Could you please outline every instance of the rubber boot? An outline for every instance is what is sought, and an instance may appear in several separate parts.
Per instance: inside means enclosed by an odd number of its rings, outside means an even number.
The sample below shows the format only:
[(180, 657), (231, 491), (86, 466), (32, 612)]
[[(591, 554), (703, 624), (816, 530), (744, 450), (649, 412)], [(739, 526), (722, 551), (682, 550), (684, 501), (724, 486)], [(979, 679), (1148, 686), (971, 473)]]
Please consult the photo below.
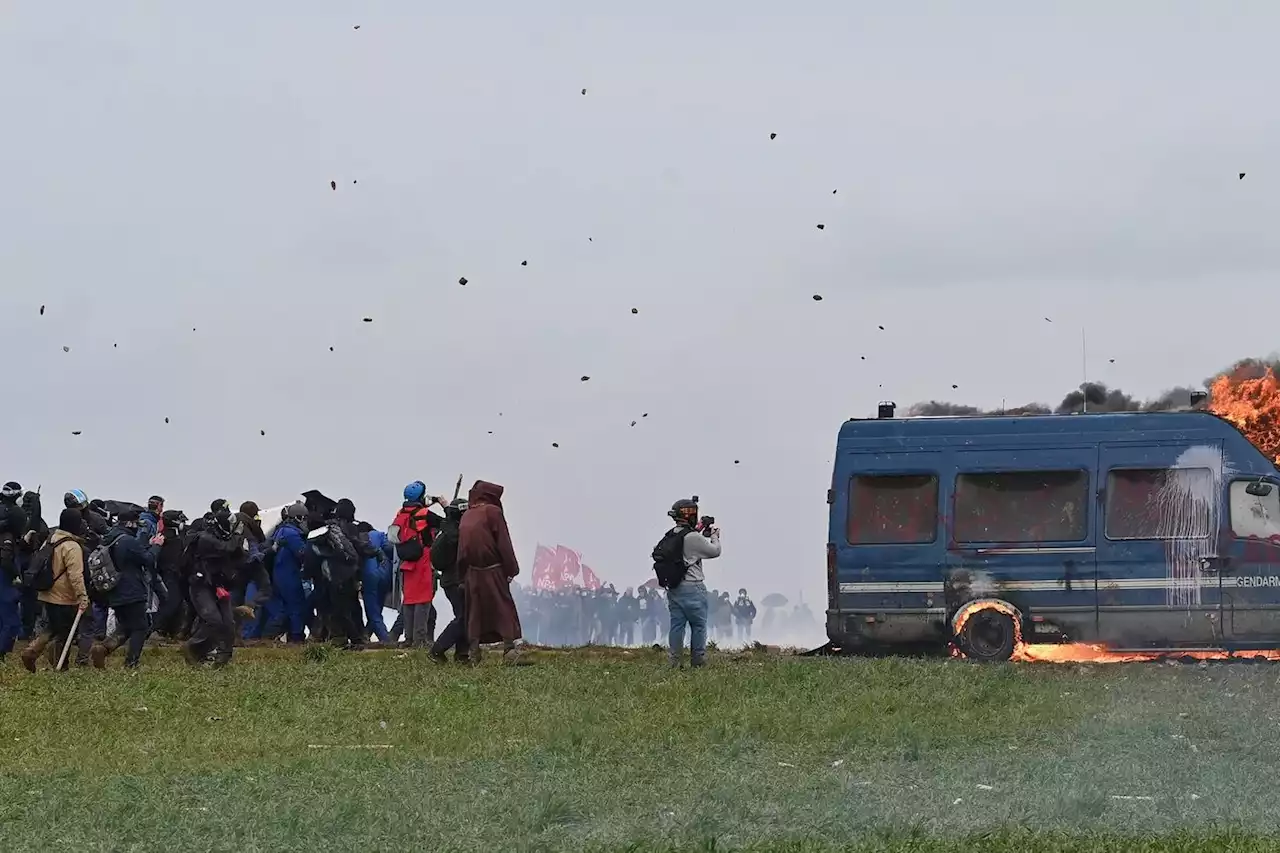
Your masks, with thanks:
[(21, 660), (23, 665), (29, 672), (34, 673), (36, 670), (36, 662), (43, 651), (49, 646), (51, 638), (48, 634), (39, 634), (28, 644), (21, 654)]

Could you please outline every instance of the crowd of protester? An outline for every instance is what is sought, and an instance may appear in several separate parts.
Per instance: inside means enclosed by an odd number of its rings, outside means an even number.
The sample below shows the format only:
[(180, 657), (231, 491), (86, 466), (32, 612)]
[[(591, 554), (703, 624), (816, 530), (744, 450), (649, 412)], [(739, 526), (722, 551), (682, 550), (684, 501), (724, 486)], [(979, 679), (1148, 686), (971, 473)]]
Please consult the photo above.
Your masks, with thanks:
[[(504, 662), (521, 663), (516, 640), (545, 646), (664, 645), (678, 658), (675, 628), (691, 627), (696, 663), (709, 640), (724, 645), (751, 643), (759, 613), (745, 588), (736, 595), (703, 587), (699, 555), (691, 557), (686, 568), (699, 573), (678, 592), (700, 591), (696, 610), (671, 600), (672, 591), (651, 583), (618, 594), (611, 583), (595, 589), (535, 589), (513, 582), (519, 571), (502, 508), (502, 486), (478, 480), (465, 498), (447, 502), (416, 481), (405, 487), (403, 504), (385, 533), (358, 516), (354, 502), (311, 491), (266, 520), (253, 500), (234, 508), (223, 498), (194, 520), (153, 494), (144, 505), (90, 498), (78, 488), (65, 493), (57, 525), (51, 529), (44, 520), (40, 496), (11, 481), (0, 488), (0, 660), (22, 643), (21, 664), (34, 673), (42, 656), (56, 669), (74, 665), (102, 667), (122, 647), (125, 667), (138, 667), (148, 641), (180, 643), (191, 665), (223, 666), (231, 660), (235, 646), (244, 644), (326, 642), (353, 651), (371, 641), (427, 649), (435, 661), (478, 662), (483, 645), (501, 644)], [(812, 628), (813, 616), (803, 604), (793, 610), (787, 627), (777, 608), (765, 607), (760, 627), (771, 634)], [(453, 617), (438, 633), (435, 599), (443, 591)], [(719, 555), (718, 529), (697, 540), (709, 556)], [(389, 607), (398, 614), (389, 626), (383, 612)]]

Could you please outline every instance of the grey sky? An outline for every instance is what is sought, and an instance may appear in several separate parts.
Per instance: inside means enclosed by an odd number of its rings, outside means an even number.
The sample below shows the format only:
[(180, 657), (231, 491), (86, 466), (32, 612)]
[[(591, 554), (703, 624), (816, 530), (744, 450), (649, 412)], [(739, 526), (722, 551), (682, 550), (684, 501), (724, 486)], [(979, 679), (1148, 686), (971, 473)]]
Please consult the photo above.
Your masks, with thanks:
[(5, 479), (139, 499), (156, 490), (191, 511), (218, 495), (272, 505), (311, 485), (351, 496), (369, 519), (384, 527), (409, 478), (444, 492), (459, 471), (504, 483), (519, 553), (528, 568), (535, 542), (576, 545), (595, 569), (620, 587), (643, 580), (670, 501), (695, 491), (726, 528), (726, 552), (709, 583), (821, 598), (830, 453), (841, 418), (872, 412), (878, 399), (1054, 403), (1081, 379), (1080, 327), (1088, 323), (1089, 375), (1143, 396), (1203, 378), (1236, 358), (1275, 349), (1267, 328), (1277, 308), (1280, 118), (1274, 108), (1276, 7), (1271, 3), (865, 4), (818, 2), (786, 15), (778, 3), (647, 3), (643, 13), (605, 14), (593, 3), (492, 3), (469, 15), (429, 3), (7, 4), (0, 14), (0, 157), (7, 166), (0, 212), (0, 328), (23, 377), (6, 423)]

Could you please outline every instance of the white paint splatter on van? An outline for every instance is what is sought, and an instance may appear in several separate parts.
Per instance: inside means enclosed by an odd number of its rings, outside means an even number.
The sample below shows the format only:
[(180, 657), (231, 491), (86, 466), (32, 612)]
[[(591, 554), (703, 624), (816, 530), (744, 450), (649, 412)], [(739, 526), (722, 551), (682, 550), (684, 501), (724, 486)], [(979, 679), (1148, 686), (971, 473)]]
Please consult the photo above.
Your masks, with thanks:
[(1200, 445), (1189, 448), (1179, 456), (1157, 497), (1157, 537), (1165, 540), (1167, 585), (1166, 602), (1167, 606), (1192, 608), (1201, 605), (1202, 559), (1217, 556), (1217, 534), (1222, 516), (1222, 486), (1232, 474), (1219, 446)]

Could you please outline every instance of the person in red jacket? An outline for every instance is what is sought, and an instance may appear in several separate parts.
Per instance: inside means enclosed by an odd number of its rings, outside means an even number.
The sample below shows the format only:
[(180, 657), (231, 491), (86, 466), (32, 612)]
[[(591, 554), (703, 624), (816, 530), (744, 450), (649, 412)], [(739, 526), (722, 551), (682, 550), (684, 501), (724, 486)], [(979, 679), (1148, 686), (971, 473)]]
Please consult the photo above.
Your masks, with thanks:
[(402, 614), (405, 641), (410, 648), (428, 648), (433, 641), (434, 620), (430, 618), (432, 613), (435, 584), (430, 555), (430, 545), (444, 518), (429, 511), (431, 505), (444, 505), (441, 497), (427, 497), (424, 483), (416, 480), (404, 489), (404, 503), (392, 523), (389, 538), (395, 547), (399, 568), (403, 575), (402, 586), (403, 593)]

